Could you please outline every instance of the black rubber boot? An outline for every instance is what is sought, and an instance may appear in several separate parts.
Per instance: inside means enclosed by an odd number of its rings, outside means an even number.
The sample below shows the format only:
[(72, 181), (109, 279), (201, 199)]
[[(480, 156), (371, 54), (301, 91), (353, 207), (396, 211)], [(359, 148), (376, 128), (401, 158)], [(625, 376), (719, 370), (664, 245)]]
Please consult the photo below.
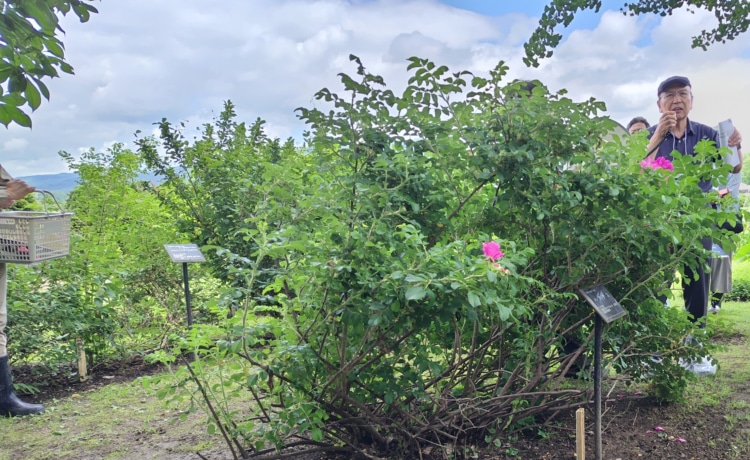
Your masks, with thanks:
[(15, 393), (8, 359), (8, 356), (0, 357), (0, 416), (6, 417), (9, 416), (20, 416), (36, 414), (43, 412), (45, 408), (40, 404), (28, 404), (19, 399)]

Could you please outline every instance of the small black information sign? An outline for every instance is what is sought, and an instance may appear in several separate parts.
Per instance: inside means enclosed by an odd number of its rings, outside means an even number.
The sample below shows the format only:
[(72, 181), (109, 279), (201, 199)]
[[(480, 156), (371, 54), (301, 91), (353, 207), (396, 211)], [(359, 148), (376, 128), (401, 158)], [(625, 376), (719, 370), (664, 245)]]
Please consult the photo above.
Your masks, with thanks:
[(580, 291), (589, 303), (606, 323), (610, 323), (613, 321), (626, 315), (626, 311), (612, 295), (602, 284), (582, 289)]
[(173, 263), (190, 263), (205, 262), (205, 258), (196, 244), (165, 244), (164, 246)]

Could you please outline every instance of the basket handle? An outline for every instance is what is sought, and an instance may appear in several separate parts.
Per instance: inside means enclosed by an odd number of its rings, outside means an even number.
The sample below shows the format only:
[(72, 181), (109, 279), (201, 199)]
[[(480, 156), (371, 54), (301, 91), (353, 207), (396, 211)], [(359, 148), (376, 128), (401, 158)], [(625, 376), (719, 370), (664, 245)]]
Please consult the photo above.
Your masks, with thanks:
[(47, 208), (47, 203), (44, 197), (47, 196), (51, 197), (57, 207), (60, 214), (64, 214), (65, 212), (63, 208), (59, 203), (53, 194), (50, 191), (38, 189), (34, 191), (42, 195), (42, 203), (44, 206), (44, 212), (48, 214), (52, 214)]

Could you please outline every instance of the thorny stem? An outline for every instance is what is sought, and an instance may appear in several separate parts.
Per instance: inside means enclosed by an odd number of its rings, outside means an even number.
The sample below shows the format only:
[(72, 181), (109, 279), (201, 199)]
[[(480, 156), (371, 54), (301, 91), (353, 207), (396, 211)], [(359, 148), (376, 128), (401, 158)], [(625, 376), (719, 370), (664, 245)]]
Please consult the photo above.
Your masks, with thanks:
[[(188, 360), (183, 356), (182, 358), (186, 366), (198, 388), (210, 412), (212, 417), (215, 421), (226, 443), (229, 447), (235, 460), (238, 460), (239, 458), (233, 444), (238, 441), (231, 439), (226, 431), (225, 426), (216, 412), (205, 389), (192, 368)], [(242, 458), (247, 458), (247, 456), (242, 448), (238, 445)]]

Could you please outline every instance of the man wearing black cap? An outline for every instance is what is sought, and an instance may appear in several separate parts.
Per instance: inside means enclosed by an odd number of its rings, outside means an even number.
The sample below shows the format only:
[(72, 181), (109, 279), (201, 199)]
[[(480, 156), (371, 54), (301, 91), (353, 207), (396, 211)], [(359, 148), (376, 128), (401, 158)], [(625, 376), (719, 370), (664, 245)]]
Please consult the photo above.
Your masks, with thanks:
[[(693, 98), (689, 79), (682, 76), (672, 76), (660, 83), (657, 93), (658, 97), (657, 104), (661, 115), (658, 124), (649, 128), (648, 156), (654, 159), (662, 157), (672, 160), (672, 152), (676, 150), (683, 155), (695, 156), (695, 145), (703, 139), (713, 141), (717, 147), (719, 143), (718, 133), (709, 126), (689, 120), (688, 115), (692, 108)], [(703, 271), (707, 261), (701, 261), (698, 270), (698, 279), (694, 280), (693, 270), (686, 266), (683, 281), (683, 295), (686, 309), (693, 317), (694, 322), (707, 315), (709, 280)], [(729, 145), (740, 148), (741, 136), (736, 129), (729, 140)], [(703, 192), (709, 192), (712, 187), (711, 180), (700, 180), (699, 185)], [(710, 238), (703, 238), (702, 242), (704, 249), (711, 250), (712, 243)]]

